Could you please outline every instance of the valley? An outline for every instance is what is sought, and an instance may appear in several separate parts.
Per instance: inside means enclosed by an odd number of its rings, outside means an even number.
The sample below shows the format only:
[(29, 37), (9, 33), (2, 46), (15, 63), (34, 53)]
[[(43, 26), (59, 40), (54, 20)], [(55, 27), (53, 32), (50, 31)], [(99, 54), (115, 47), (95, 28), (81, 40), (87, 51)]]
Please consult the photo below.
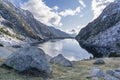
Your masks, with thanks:
[[(61, 27), (59, 26), (44, 24), (45, 22), (41, 21), (36, 18), (36, 16), (50, 18), (51, 14), (53, 16), (51, 21), (47, 21), (49, 22), (57, 24), (55, 21), (58, 20), (57, 22), (62, 19), (68, 16), (74, 16), (76, 15), (86, 7), (86, 5), (80, 1), (79, 2), (84, 8), (79, 7), (74, 10), (69, 9), (63, 12), (58, 12), (56, 11), (60, 9), (56, 6), (54, 8), (46, 7), (47, 4), (44, 4), (44, 2), (39, 3), (39, 4), (43, 4), (39, 7), (44, 7), (43, 11), (40, 11), (41, 15), (38, 15), (38, 13), (34, 13), (31, 11), (22, 9), (22, 8), (17, 6), (12, 2), (8, 0), (0, 0), (0, 80), (120, 80), (120, 61), (119, 63), (120, 57), (120, 0), (116, 0), (112, 2), (108, 5), (106, 7), (100, 15), (95, 19), (90, 22), (85, 26), (81, 29), (81, 26), (80, 28), (76, 27), (69, 28), (68, 30), (62, 26), (64, 30), (60, 30)], [(72, 22), (66, 21), (66, 24), (64, 20), (63, 19), (64, 27), (67, 23), (73, 25), (74, 20), (69, 19)], [(43, 16), (44, 11), (46, 11), (46, 9), (49, 14)], [(77, 30), (78, 28), (79, 32), (76, 36)], [(28, 1), (29, 4), (33, 4), (32, 3)], [(82, 17), (85, 15), (82, 15), (78, 17)], [(26, 3), (25, 2), (24, 6), (28, 4)], [(78, 16), (75, 21), (77, 22), (77, 20)], [(55, 15), (55, 19), (53, 15)]]

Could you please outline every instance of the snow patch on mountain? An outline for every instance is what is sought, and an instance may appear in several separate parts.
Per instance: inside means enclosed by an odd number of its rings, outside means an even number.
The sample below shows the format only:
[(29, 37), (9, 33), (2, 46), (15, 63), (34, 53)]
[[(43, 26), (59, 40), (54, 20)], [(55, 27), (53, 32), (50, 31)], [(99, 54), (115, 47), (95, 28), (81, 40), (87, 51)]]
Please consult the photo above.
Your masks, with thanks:
[(24, 42), (15, 38), (5, 35), (0, 35), (0, 44), (3, 44), (5, 46), (10, 46), (17, 45), (24, 44)]
[[(0, 44), (5, 45), (3, 46), (8, 46), (17, 45), (24, 44), (24, 41), (21, 40), (16, 38), (15, 35), (17, 34), (13, 31), (14, 30), (10, 28), (5, 26), (2, 22), (6, 22), (7, 24), (8, 21), (4, 19), (4, 18), (0, 16)], [(23, 37), (21, 36), (19, 35), (19, 37)], [(13, 35), (14, 35), (14, 36), (13, 37)]]

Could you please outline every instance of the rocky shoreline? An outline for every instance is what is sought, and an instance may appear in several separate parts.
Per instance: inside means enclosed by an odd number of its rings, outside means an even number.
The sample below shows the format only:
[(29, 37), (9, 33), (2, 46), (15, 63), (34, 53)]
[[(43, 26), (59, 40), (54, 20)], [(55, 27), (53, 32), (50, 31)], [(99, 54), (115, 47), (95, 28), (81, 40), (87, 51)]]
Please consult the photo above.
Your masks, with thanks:
[[(83, 42), (79, 42), (80, 46), (85, 49), (90, 53), (92, 53), (95, 58), (108, 57), (110, 57), (110, 52), (109, 54), (110, 50), (110, 47), (99, 46), (88, 44), (84, 44)], [(118, 56), (113, 56), (115, 57), (119, 56), (117, 55)], [(113, 57), (112, 55), (111, 57)], [(115, 55), (115, 54), (114, 53), (114, 55)]]

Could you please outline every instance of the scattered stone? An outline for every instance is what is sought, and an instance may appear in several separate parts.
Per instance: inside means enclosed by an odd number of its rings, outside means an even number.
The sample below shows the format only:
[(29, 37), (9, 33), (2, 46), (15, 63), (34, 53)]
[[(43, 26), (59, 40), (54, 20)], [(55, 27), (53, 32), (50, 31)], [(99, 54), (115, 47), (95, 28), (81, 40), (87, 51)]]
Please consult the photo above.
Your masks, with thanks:
[(114, 75), (115, 71), (111, 70), (109, 70), (105, 72), (110, 75)]
[(29, 72), (33, 72), (31, 73), (36, 75), (37, 73), (37, 76), (43, 74), (48, 75), (52, 73), (52, 68), (50, 67), (46, 58), (46, 56), (44, 52), (44, 51), (39, 48), (35, 47), (24, 47), (26, 48), (22, 48), (17, 51), (8, 57), (6, 61), (5, 60), (4, 65), (9, 66), (7, 67), (11, 67), (19, 72), (27, 72), (25, 71)]
[(105, 63), (103, 59), (99, 59), (94, 62), (95, 65), (100, 65), (105, 64)]
[(120, 79), (120, 72), (115, 72), (113, 76), (114, 76)]
[(62, 65), (66, 67), (72, 67), (73, 66), (72, 62), (68, 60), (61, 54), (59, 54), (59, 55), (55, 57), (50, 60), (50, 63), (53, 63)]
[(96, 67), (93, 67), (90, 72), (88, 78), (97, 77), (104, 77), (105, 75), (105, 73), (100, 69)]
[(120, 68), (118, 68), (114, 70), (117, 72), (120, 72)]
[(104, 80), (119, 80), (119, 79), (109, 75), (105, 75), (104, 78)]
[(116, 77), (120, 79), (120, 72), (118, 72), (115, 70), (108, 70), (107, 73), (108, 74), (112, 76)]
[[(101, 69), (94, 67), (91, 70), (90, 73), (89, 73), (90, 75), (87, 78), (90, 78), (91, 80), (101, 80), (99, 78), (104, 78), (104, 80), (119, 80), (120, 79), (120, 72), (117, 72), (113, 70), (109, 70), (105, 73)], [(95, 78), (95, 79), (94, 78)], [(98, 79), (97, 79), (98, 78)]]

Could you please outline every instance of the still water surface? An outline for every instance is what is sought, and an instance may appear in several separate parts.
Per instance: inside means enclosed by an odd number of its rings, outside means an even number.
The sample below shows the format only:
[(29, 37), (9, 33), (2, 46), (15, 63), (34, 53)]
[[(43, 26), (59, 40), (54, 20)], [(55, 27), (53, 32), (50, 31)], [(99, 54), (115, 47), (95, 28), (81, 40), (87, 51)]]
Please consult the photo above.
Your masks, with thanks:
[(93, 54), (88, 53), (85, 49), (81, 48), (78, 42), (74, 39), (54, 39), (56, 40), (51, 40), (47, 42), (40, 44), (39, 43), (39, 47), (43, 49), (46, 54), (48, 54), (53, 57), (59, 54), (61, 54), (67, 58), (68, 59), (72, 61), (76, 61), (85, 59), (89, 59), (92, 55)]

